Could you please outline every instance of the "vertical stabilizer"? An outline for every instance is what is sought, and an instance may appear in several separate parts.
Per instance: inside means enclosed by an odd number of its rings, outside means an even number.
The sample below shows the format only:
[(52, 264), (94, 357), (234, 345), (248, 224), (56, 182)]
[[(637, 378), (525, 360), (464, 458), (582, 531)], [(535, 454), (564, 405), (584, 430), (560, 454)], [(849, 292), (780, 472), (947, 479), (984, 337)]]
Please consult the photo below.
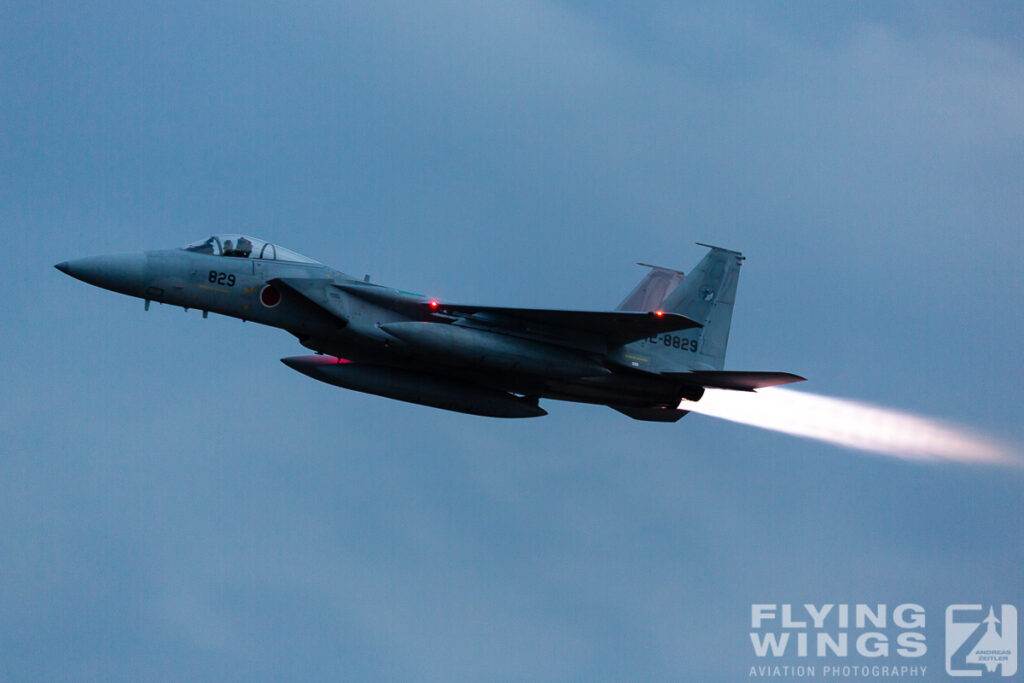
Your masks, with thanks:
[(661, 308), (664, 301), (677, 287), (684, 279), (683, 272), (643, 263), (638, 264), (651, 269), (616, 309), (620, 311), (652, 312)]
[(740, 267), (745, 257), (739, 252), (699, 243), (712, 249), (688, 275), (686, 279), (662, 304), (663, 310), (684, 315), (703, 324), (703, 328), (692, 330), (685, 336), (696, 340), (696, 350), (687, 364), (689, 369), (704, 370), (723, 370)]

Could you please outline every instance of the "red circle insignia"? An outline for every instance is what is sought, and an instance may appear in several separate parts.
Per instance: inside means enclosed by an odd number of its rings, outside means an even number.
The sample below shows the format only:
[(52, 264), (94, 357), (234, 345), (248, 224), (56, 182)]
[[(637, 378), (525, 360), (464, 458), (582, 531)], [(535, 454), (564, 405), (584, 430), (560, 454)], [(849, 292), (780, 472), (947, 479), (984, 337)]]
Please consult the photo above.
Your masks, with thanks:
[(281, 300), (281, 293), (274, 287), (270, 285), (266, 285), (260, 292), (260, 300), (263, 305), (268, 308), (277, 306)]

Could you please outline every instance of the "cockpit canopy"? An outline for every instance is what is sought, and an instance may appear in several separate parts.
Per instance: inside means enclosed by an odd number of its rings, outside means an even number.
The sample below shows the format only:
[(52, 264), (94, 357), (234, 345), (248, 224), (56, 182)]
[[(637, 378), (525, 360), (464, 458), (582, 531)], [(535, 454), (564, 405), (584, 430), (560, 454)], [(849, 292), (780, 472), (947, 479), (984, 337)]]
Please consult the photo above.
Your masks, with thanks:
[(216, 256), (259, 259), (312, 264), (319, 264), (319, 262), (288, 249), (254, 237), (237, 234), (220, 234), (190, 244), (182, 248), (188, 251)]

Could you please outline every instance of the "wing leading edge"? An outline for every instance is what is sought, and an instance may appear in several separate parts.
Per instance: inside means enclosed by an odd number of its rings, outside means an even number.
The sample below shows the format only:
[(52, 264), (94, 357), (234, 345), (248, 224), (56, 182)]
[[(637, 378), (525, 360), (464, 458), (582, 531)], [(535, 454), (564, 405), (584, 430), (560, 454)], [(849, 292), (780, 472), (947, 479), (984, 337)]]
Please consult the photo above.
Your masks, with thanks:
[(429, 316), (439, 316), (449, 323), (453, 317), (461, 317), (490, 326), (515, 331), (540, 331), (548, 335), (562, 333), (597, 337), (612, 346), (622, 345), (658, 334), (701, 326), (701, 324), (681, 314), (666, 312), (630, 312), (626, 311), (596, 312), (567, 310), (497, 307), (447, 304), (425, 299), (421, 296), (387, 288), (356, 283), (339, 284), (320, 279), (278, 278), (270, 281), (305, 298), (344, 321), (344, 316), (332, 306), (332, 302), (323, 290), (326, 284), (381, 306), (408, 313), (417, 310)]
[(665, 312), (598, 312), (567, 310), (495, 307), (442, 304), (438, 305), (436, 312), (466, 316), (487, 324), (514, 329), (527, 328), (531, 325), (538, 325), (549, 329), (561, 329), (602, 338), (614, 347), (666, 332), (701, 327), (701, 324), (683, 315)]

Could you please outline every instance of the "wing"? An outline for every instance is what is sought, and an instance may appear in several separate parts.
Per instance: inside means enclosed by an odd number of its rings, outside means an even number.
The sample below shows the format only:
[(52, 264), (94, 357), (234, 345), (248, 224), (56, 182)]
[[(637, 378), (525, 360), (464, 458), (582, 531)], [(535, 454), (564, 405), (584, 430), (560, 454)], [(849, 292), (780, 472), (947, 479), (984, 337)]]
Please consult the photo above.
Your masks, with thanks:
[(600, 338), (614, 347), (658, 334), (701, 326), (695, 321), (683, 315), (664, 312), (604, 312), (455, 305), (432, 302), (425, 305), (436, 313), (467, 317), (485, 324), (517, 331), (529, 331), (533, 328), (546, 328), (538, 331), (550, 334), (559, 330)]
[(693, 372), (665, 372), (662, 376), (679, 381), (687, 385), (745, 391), (753, 391), (760, 388), (776, 386), (807, 380), (802, 377), (794, 374), (781, 372), (739, 371), (695, 371)]

